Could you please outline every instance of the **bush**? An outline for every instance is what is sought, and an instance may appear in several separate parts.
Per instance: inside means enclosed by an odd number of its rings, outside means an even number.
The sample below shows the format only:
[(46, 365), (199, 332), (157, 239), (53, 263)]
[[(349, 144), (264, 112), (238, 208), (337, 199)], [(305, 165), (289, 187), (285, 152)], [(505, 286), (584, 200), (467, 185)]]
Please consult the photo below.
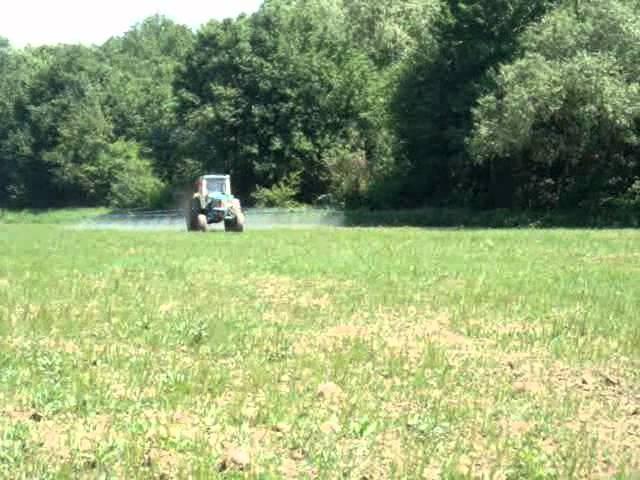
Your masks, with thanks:
[(617, 196), (611, 197), (606, 199), (602, 202), (602, 206), (606, 208), (622, 210), (623, 211), (633, 211), (640, 212), (640, 178), (635, 178), (632, 184), (627, 188), (625, 192)]
[(105, 155), (109, 156), (106, 160), (113, 165), (117, 165), (107, 198), (108, 205), (117, 208), (136, 208), (155, 207), (159, 206), (166, 195), (167, 188), (164, 183), (155, 176), (151, 162), (141, 157), (138, 146), (131, 142), (119, 141), (111, 145)]
[(480, 98), (474, 111), (474, 129), (468, 143), (471, 156), (484, 170), (488, 188), (496, 203), (525, 208), (569, 208), (599, 205), (621, 197), (633, 199), (633, 190), (625, 194), (640, 172), (636, 153), (640, 143), (640, 90), (638, 62), (640, 55), (640, 21), (633, 3), (620, 0), (594, 0), (581, 5), (578, 18), (574, 9), (567, 6), (558, 9), (523, 35), (521, 45), (524, 54), (513, 63), (502, 66), (497, 76), (495, 90)]
[(330, 173), (330, 177), (329, 194), (333, 202), (333, 206), (344, 207), (358, 207), (362, 205), (370, 182), (369, 166), (367, 160), (365, 151), (349, 145), (337, 144), (326, 152), (323, 159)]
[(296, 199), (300, 192), (301, 172), (295, 172), (286, 176), (279, 182), (270, 188), (262, 187), (258, 187), (252, 196), (257, 207), (264, 208), (294, 208), (300, 206), (299, 202)]

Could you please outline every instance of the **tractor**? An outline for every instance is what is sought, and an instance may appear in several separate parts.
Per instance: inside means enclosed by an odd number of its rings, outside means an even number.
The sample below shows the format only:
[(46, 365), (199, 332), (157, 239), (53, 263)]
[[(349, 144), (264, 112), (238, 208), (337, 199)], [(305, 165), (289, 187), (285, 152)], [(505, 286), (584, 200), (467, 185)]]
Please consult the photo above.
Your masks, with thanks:
[(195, 185), (195, 192), (192, 196), (186, 214), (187, 227), (188, 231), (208, 232), (210, 225), (224, 222), (224, 228), (226, 232), (244, 232), (245, 216), (239, 200), (232, 195), (230, 176), (226, 175), (213, 174), (199, 177)]

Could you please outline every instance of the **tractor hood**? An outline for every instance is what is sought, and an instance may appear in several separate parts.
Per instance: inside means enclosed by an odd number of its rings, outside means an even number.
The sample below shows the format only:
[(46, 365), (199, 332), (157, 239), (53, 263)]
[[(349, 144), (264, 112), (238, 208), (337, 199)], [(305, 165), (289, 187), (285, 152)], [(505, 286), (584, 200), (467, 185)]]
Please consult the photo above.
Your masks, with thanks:
[(229, 195), (222, 192), (209, 192), (206, 197), (210, 200), (217, 200), (225, 202), (233, 200), (233, 195)]

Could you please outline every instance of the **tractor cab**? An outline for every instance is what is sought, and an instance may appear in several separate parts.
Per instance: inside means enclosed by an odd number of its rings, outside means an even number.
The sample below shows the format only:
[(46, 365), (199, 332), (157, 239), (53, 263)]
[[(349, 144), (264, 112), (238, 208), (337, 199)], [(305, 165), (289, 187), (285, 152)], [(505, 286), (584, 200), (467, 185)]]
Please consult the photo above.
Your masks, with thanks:
[(231, 184), (229, 175), (207, 175), (202, 177), (202, 181), (206, 182), (206, 187), (209, 193), (222, 193), (226, 195), (231, 195)]
[(239, 200), (232, 195), (230, 175), (213, 174), (200, 176), (195, 184), (195, 192), (191, 201), (189, 210), (187, 214), (187, 230), (207, 231), (209, 225), (224, 221), (225, 231), (244, 231), (244, 214)]
[(230, 175), (206, 175), (199, 178), (198, 179), (195, 186), (196, 191), (204, 200), (208, 195), (218, 194), (214, 196), (232, 196), (231, 189)]

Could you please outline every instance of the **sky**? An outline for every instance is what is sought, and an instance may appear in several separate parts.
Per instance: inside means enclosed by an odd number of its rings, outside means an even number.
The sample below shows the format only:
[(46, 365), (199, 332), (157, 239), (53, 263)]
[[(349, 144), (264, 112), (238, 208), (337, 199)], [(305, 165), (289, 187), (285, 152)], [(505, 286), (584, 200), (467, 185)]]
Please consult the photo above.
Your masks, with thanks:
[(120, 35), (128, 30), (135, 24), (154, 14), (162, 14), (177, 22), (195, 28), (213, 18), (220, 19), (236, 16), (241, 13), (251, 13), (258, 9), (263, 0), (0, 0), (0, 37), (6, 37), (14, 47), (23, 47), (28, 44), (35, 46), (46, 44), (67, 43), (101, 44), (112, 36)]

